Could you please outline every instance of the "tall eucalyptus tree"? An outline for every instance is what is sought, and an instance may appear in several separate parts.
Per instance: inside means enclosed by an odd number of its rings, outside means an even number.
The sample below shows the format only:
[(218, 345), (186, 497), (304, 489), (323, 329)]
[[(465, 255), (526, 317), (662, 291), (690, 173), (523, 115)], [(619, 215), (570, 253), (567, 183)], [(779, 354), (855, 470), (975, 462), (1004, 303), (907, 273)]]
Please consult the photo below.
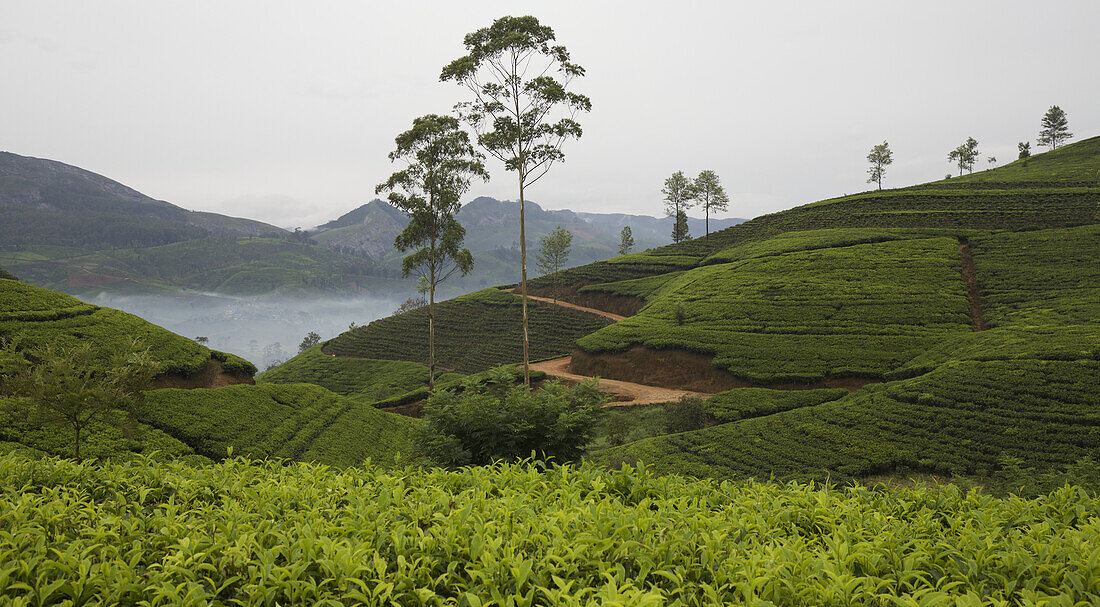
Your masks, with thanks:
[(569, 91), (569, 86), (573, 80), (584, 75), (584, 69), (571, 61), (565, 46), (553, 45), (556, 36), (551, 28), (543, 25), (533, 16), (506, 16), (494, 21), (492, 25), (466, 35), (464, 41), (467, 53), (444, 67), (440, 77), (441, 81), (454, 81), (470, 90), (473, 99), (455, 105), (459, 114), (475, 131), (478, 142), (489, 154), (503, 162), (507, 170), (517, 172), (519, 186), (521, 271), (520, 293), (522, 298), (524, 384), (530, 386), (525, 217), (525, 189), (543, 177), (554, 164), (564, 160), (563, 145), (566, 140), (580, 137), (583, 129), (575, 119), (578, 113), (591, 111), (589, 97)]

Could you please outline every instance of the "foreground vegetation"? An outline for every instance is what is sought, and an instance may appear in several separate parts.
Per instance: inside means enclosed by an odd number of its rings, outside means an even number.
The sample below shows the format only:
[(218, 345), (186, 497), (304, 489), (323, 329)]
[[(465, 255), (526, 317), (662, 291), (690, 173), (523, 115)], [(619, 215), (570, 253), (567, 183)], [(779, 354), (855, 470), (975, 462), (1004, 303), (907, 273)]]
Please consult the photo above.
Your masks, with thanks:
[(341, 471), (311, 465), (253, 464), (239, 459), (201, 468), (142, 459), (122, 464), (78, 463), (4, 456), (0, 457), (0, 555), (0, 600), (21, 604), (350, 604), (491, 605), (526, 604), (717, 605), (904, 605), (975, 604), (1080, 605), (1100, 602), (1100, 498), (1069, 486), (1033, 499), (999, 499), (949, 486), (911, 490), (854, 488), (822, 490), (796, 484), (702, 482), (626, 469), (609, 473), (589, 466), (544, 468), (530, 463), (445, 472), (438, 469), (388, 473), (369, 466)]

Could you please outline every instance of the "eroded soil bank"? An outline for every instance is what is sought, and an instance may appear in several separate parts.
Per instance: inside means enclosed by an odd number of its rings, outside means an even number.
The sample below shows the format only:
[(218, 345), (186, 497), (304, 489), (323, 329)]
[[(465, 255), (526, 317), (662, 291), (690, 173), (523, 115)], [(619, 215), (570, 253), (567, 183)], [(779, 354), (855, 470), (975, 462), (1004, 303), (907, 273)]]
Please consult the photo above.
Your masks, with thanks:
[(810, 383), (784, 382), (761, 384), (746, 381), (714, 366), (712, 356), (680, 350), (653, 350), (639, 345), (624, 352), (591, 354), (579, 349), (574, 350), (569, 371), (579, 375), (592, 376), (703, 393), (715, 393), (736, 388), (761, 387), (776, 389), (802, 389), (841, 388), (853, 391), (880, 380), (854, 377), (832, 378)]
[(226, 372), (221, 362), (211, 359), (206, 364), (198, 373), (190, 376), (185, 376), (177, 373), (161, 375), (154, 379), (153, 384), (155, 388), (211, 389), (232, 385), (243, 384), (255, 385), (255, 381), (251, 375), (245, 374), (238, 374)]

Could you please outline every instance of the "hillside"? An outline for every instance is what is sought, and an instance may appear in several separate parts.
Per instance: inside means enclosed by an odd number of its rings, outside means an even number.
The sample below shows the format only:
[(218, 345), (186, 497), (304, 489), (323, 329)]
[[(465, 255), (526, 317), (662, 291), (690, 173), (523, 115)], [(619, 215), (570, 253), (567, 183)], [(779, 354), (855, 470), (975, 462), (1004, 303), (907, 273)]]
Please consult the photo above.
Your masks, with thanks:
[[(699, 239), (585, 265), (532, 281), (533, 292), (628, 316), (622, 321), (531, 338), (541, 357), (571, 353), (567, 368), (573, 374), (716, 394), (706, 405), (711, 427), (602, 449), (591, 456), (607, 464), (642, 461), (662, 471), (723, 478), (757, 477), (857, 479), (910, 474), (947, 474), (986, 478), (1014, 462), (1043, 473), (1061, 470), (1100, 451), (1100, 251), (1100, 180), (1100, 138), (1091, 138), (999, 168), (941, 182), (825, 200), (754, 219)], [(466, 323), (439, 336), (439, 348), (466, 373), (519, 358), (518, 353), (497, 348), (503, 331), (518, 330), (493, 307), (509, 295), (485, 292), (443, 303), (471, 319), (494, 318), (494, 324)], [(410, 312), (340, 336), (326, 344), (324, 352), (374, 359), (423, 360), (424, 341), (416, 332), (425, 320)]]
[[(246, 360), (209, 349), (130, 314), (81, 302), (73, 297), (10, 280), (0, 279), (0, 340), (11, 340), (19, 353), (37, 344), (52, 343), (64, 348), (87, 342), (105, 356), (138, 337), (159, 365), (158, 374), (135, 423), (126, 428), (94, 423), (82, 444), (82, 453), (91, 457), (128, 457), (132, 454), (157, 452), (163, 457), (203, 461), (222, 459), (230, 452), (252, 458), (284, 458), (342, 466), (355, 465), (369, 458), (379, 463), (392, 462), (403, 452), (407, 463), (413, 455), (410, 437), (419, 422), (380, 411), (360, 400), (345, 397), (313, 384), (251, 385), (256, 368)], [(71, 456), (73, 430), (67, 427), (42, 425), (18, 413), (16, 397), (0, 397), (0, 452), (16, 450), (40, 454)], [(369, 395), (378, 399), (402, 394), (427, 382), (414, 380), (410, 383), (375, 387)], [(0, 352), (0, 376), (8, 369), (7, 354)]]
[(213, 235), (228, 236), (254, 236), (266, 233), (282, 233), (286, 231), (265, 223), (208, 213), (196, 213), (166, 202), (153, 199), (106, 177), (60, 162), (0, 152), (0, 208), (5, 220), (0, 226), (0, 246), (48, 245), (87, 248), (114, 248), (152, 246)]
[(38, 248), (30, 248), (14, 253), (0, 253), (10, 266), (18, 268), (21, 276), (38, 285), (75, 294), (94, 294), (103, 290), (119, 293), (170, 293), (183, 289), (232, 295), (285, 294), (297, 292), (353, 292), (372, 285), (388, 283), (369, 260), (350, 258), (324, 248), (278, 238), (242, 238), (238, 239), (205, 238), (149, 247), (116, 249), (69, 255), (37, 254)]
[[(469, 374), (522, 360), (521, 303), (519, 297), (494, 289), (488, 289), (440, 303), (437, 308), (436, 347), (437, 368), (441, 371)], [(427, 308), (420, 309), (377, 320), (347, 332), (325, 343), (321, 351), (341, 357), (402, 360), (426, 364), (428, 358), (427, 337)], [(576, 339), (610, 323), (606, 318), (533, 301), (529, 307), (531, 351), (531, 360), (551, 358), (568, 352)]]

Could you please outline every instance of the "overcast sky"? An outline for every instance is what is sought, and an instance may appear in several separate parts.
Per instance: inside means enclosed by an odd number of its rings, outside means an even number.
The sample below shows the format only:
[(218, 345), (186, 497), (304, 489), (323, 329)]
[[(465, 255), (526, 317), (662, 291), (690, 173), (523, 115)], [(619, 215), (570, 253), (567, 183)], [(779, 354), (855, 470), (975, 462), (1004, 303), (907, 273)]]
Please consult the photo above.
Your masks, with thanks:
[[(550, 208), (658, 215), (663, 180), (675, 170), (715, 169), (733, 200), (727, 216), (749, 217), (866, 188), (866, 154), (885, 139), (895, 153), (884, 186), (902, 186), (941, 178), (952, 169), (946, 154), (971, 135), (980, 142), (983, 169), (988, 155), (1002, 163), (1015, 159), (1017, 141), (1036, 139), (1041, 115), (1054, 103), (1066, 111), (1076, 140), (1100, 134), (1100, 3), (1095, 0), (862, 2), (548, 2), (213, 2), (0, 0), (0, 149), (81, 166), (183, 207), (255, 218), (286, 227), (317, 225), (374, 198), (374, 186), (395, 170), (385, 156), (416, 115), (447, 112), (466, 90), (437, 80), (443, 65), (464, 54), (463, 36), (505, 14), (532, 14), (551, 27), (588, 74), (574, 86), (594, 102), (580, 140), (566, 143), (566, 159), (529, 191), (528, 197)], [(516, 199), (514, 176), (493, 163), (491, 183), (475, 186), (470, 194)]]

